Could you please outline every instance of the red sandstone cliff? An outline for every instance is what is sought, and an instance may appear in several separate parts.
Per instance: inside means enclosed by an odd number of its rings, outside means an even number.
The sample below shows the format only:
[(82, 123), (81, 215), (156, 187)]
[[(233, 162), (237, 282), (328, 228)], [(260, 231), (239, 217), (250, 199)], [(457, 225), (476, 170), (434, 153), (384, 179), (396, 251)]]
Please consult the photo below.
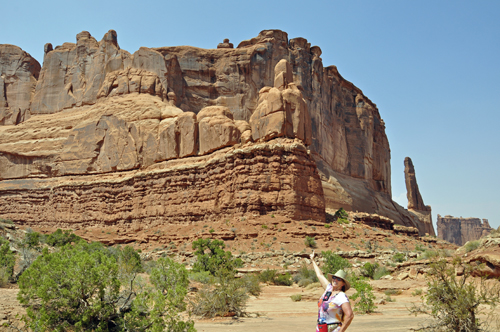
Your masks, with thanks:
[(438, 213), (437, 220), (437, 225), (438, 237), (449, 242), (462, 246), (468, 241), (477, 240), (493, 231), (493, 228), (491, 228), (487, 219), (471, 218), (459, 218), (448, 215), (441, 217)]
[[(113, 222), (144, 218), (154, 209), (155, 218), (176, 218), (179, 206), (164, 206), (170, 195), (186, 197), (173, 200), (193, 216), (202, 213), (209, 218), (220, 214), (280, 212), (299, 218), (324, 219), (324, 207), (335, 209), (339, 207), (384, 215), (403, 225), (417, 227), (422, 234), (427, 228), (414, 216), (392, 201), (390, 178), (390, 151), (384, 124), (376, 107), (356, 86), (342, 78), (335, 66), (323, 67), (320, 48), (309, 44), (304, 38), (288, 39), (287, 33), (277, 30), (264, 30), (257, 37), (241, 42), (236, 49), (227, 41), (215, 49), (202, 49), (188, 46), (153, 48), (144, 47), (132, 54), (119, 48), (116, 32), (110, 30), (99, 42), (87, 32), (78, 33), (76, 43), (66, 43), (55, 48), (47, 43), (42, 71), (34, 59), (9, 45), (0, 46), (4, 90), (0, 134), (0, 215), (19, 221), (38, 221), (69, 222), (76, 211), (85, 212), (84, 222), (96, 222), (109, 220), (99, 215), (113, 214)], [(95, 205), (77, 202), (90, 200), (85, 191), (106, 192), (104, 188), (120, 186), (122, 174), (134, 179), (161, 168), (166, 179), (151, 188), (164, 207), (155, 210), (153, 202), (132, 199), (134, 207), (119, 217), (114, 193), (103, 194)], [(223, 157), (243, 148), (253, 150), (245, 171), (252, 176), (232, 182), (219, 175), (222, 169), (231, 169), (244, 161)], [(181, 162), (184, 172), (172, 186), (170, 169), (174, 160)], [(26, 59), (20, 75), (12, 75), (13, 65), (20, 58)], [(229, 194), (232, 208), (220, 208), (220, 202), (228, 199), (224, 194)], [(289, 196), (281, 195), (285, 187), (290, 189)], [(169, 185), (167, 197), (160, 187)], [(182, 220), (195, 220), (199, 217), (185, 216)], [(206, 171), (214, 163), (218, 165), (213, 171)], [(266, 151), (288, 151), (270, 155)], [(201, 184), (204, 180), (211, 184), (206, 188)], [(238, 196), (244, 195), (246, 200), (234, 200)], [(242, 195), (243, 187), (251, 191)], [(210, 160), (224, 160), (221, 164)], [(61, 204), (60, 199), (71, 204)]]

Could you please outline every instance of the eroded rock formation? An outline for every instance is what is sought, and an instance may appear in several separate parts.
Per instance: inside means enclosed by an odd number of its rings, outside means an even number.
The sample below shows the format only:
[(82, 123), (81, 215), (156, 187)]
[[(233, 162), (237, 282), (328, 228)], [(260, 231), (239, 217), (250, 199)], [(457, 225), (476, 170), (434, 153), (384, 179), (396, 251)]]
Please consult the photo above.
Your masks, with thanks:
[[(278, 194), (286, 183), (292, 184), (295, 199), (285, 199), (291, 206), (271, 204), (278, 211), (295, 216), (324, 219), (318, 212), (326, 206), (332, 209), (342, 207), (382, 215), (408, 227), (416, 227), (422, 235), (428, 230), (416, 217), (392, 201), (390, 178), (390, 151), (384, 124), (376, 107), (360, 90), (341, 76), (335, 66), (323, 67), (320, 48), (309, 44), (305, 38), (288, 39), (287, 33), (277, 30), (264, 30), (257, 37), (241, 42), (235, 49), (227, 40), (216, 49), (203, 49), (187, 46), (152, 48), (143, 47), (132, 54), (119, 48), (116, 31), (110, 30), (99, 42), (86, 31), (77, 34), (76, 43), (65, 43), (54, 48), (46, 43), (43, 66), (38, 77), (35, 62), (30, 68), (30, 84), (21, 85), (15, 93), (30, 97), (27, 110), (32, 118), (15, 116), (16, 121), (4, 120), (0, 129), (0, 179), (5, 191), (0, 192), (0, 197), (8, 197), (9, 208), (2, 204), (0, 215), (8, 214), (13, 220), (22, 220), (13, 216), (17, 197), (40, 215), (51, 216), (35, 208), (37, 203), (49, 208), (45, 201), (56, 202), (39, 192), (36, 184), (43, 178), (44, 188), (60, 188), (65, 181), (84, 181), (86, 188), (101, 192), (99, 176), (121, 172), (147, 172), (162, 165), (165, 170), (164, 176), (173, 176), (167, 170), (175, 160), (181, 160), (187, 169), (197, 164), (197, 158), (210, 158), (224, 149), (250, 148), (259, 150), (278, 140), (292, 140), (303, 148), (282, 156), (286, 161), (275, 162), (270, 156), (260, 156), (252, 168), (258, 168), (268, 164), (277, 169), (276, 173), (270, 173), (260, 193), (255, 192), (251, 198), (257, 202), (270, 191)], [(308, 180), (306, 189), (298, 186), (300, 176), (286, 180), (279, 175), (294, 158), (305, 159), (299, 164), (311, 167), (304, 175)], [(178, 190), (190, 190), (198, 185), (192, 178), (199, 178), (190, 173), (189, 180), (174, 184)], [(269, 204), (261, 200), (251, 211), (267, 211)], [(149, 209), (144, 203), (138, 203), (137, 212), (126, 218), (142, 216), (140, 209)], [(219, 215), (215, 198), (208, 214)], [(33, 190), (44, 199), (26, 200)], [(158, 218), (174, 218), (170, 212), (158, 212)], [(27, 189), (12, 196), (16, 183)], [(4, 78), (13, 64), (9, 62), (0, 73)], [(110, 201), (104, 201), (96, 211), (105, 207), (114, 210)], [(30, 217), (24, 212), (23, 220), (35, 221), (37, 215)], [(248, 211), (239, 205), (226, 211)], [(235, 167), (235, 163), (229, 162), (225, 166), (219, 165), (219, 169)], [(225, 189), (236, 193), (239, 187), (235, 185)], [(308, 216), (301, 211), (317, 211)], [(97, 217), (94, 213), (94, 220), (108, 220)], [(207, 179), (215, 175), (208, 171)], [(61, 215), (71, 215), (70, 209)], [(12, 59), (2, 53), (2, 58)]]
[(404, 174), (405, 172), (405, 180), (407, 192), (408, 206), (408, 210), (415, 215), (422, 223), (425, 227), (426, 233), (432, 236), (436, 236), (432, 222), (432, 215), (431, 206), (425, 205), (421, 196), (416, 179), (415, 170), (411, 158), (406, 157), (404, 161), (405, 167)]
[(0, 125), (15, 125), (26, 120), (30, 117), (29, 107), (41, 69), (39, 63), (27, 53), (17, 46), (5, 44), (0, 46)]
[(437, 227), (438, 237), (449, 242), (462, 246), (468, 241), (477, 240), (493, 231), (493, 228), (491, 228), (487, 219), (454, 217), (449, 215), (442, 217), (438, 213), (437, 220)]

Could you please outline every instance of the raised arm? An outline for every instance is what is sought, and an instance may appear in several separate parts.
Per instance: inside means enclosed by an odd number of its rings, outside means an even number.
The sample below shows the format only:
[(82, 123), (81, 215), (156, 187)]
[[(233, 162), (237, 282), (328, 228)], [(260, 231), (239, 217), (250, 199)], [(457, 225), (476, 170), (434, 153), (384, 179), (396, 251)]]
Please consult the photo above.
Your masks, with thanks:
[(329, 283), (327, 279), (328, 278), (325, 278), (323, 274), (314, 260), (315, 255), (314, 250), (313, 252), (310, 256), (310, 259), (313, 265), (314, 269), (315, 272), (318, 278), (320, 283), (324, 289), (326, 289)]

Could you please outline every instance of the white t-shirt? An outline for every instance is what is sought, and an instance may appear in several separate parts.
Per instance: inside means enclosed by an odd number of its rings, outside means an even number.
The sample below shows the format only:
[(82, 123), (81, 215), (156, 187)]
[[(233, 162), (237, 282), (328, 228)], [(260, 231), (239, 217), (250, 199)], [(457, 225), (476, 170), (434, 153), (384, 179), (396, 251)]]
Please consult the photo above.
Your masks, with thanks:
[[(326, 289), (321, 298), (319, 299), (318, 304), (319, 309), (318, 314), (318, 318), (323, 317), (326, 319), (327, 324), (337, 323), (341, 323), (343, 319), (343, 315), (342, 304), (349, 302), (349, 300), (344, 292), (340, 291), (337, 293), (332, 291), (333, 287), (330, 283)], [(325, 302), (324, 298), (327, 292), (332, 292), (330, 296)]]

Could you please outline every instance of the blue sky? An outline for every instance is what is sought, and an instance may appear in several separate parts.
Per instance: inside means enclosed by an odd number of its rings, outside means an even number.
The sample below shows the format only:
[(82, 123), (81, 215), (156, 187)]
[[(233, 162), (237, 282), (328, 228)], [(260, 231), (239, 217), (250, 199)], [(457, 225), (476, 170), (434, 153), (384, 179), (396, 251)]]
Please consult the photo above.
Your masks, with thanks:
[(421, 192), (425, 203), (432, 206), (434, 223), (437, 214), (470, 217), (488, 218), (494, 228), (500, 227), (500, 178), (498, 172), (500, 161), (498, 127), (500, 120), (500, 1), (425, 1), (355, 1), (164, 1), (145, 0), (141, 1), (4, 1), (0, 42), (18, 45), (42, 63), (44, 43), (51, 42), (54, 47), (65, 42), (75, 42), (76, 34), (84, 30), (88, 31), (99, 41), (109, 29), (117, 30), (120, 47), (132, 53), (142, 46), (153, 47), (183, 45), (213, 48), (226, 37), (236, 45), (242, 40), (252, 38), (265, 29), (280, 29), (287, 32), (290, 38), (304, 37), (313, 45), (321, 46), (324, 66), (336, 65), (343, 77), (357, 85), (376, 104), (385, 122), (392, 153), (392, 188), (394, 200), (406, 207), (403, 160), (407, 156), (412, 158)]

